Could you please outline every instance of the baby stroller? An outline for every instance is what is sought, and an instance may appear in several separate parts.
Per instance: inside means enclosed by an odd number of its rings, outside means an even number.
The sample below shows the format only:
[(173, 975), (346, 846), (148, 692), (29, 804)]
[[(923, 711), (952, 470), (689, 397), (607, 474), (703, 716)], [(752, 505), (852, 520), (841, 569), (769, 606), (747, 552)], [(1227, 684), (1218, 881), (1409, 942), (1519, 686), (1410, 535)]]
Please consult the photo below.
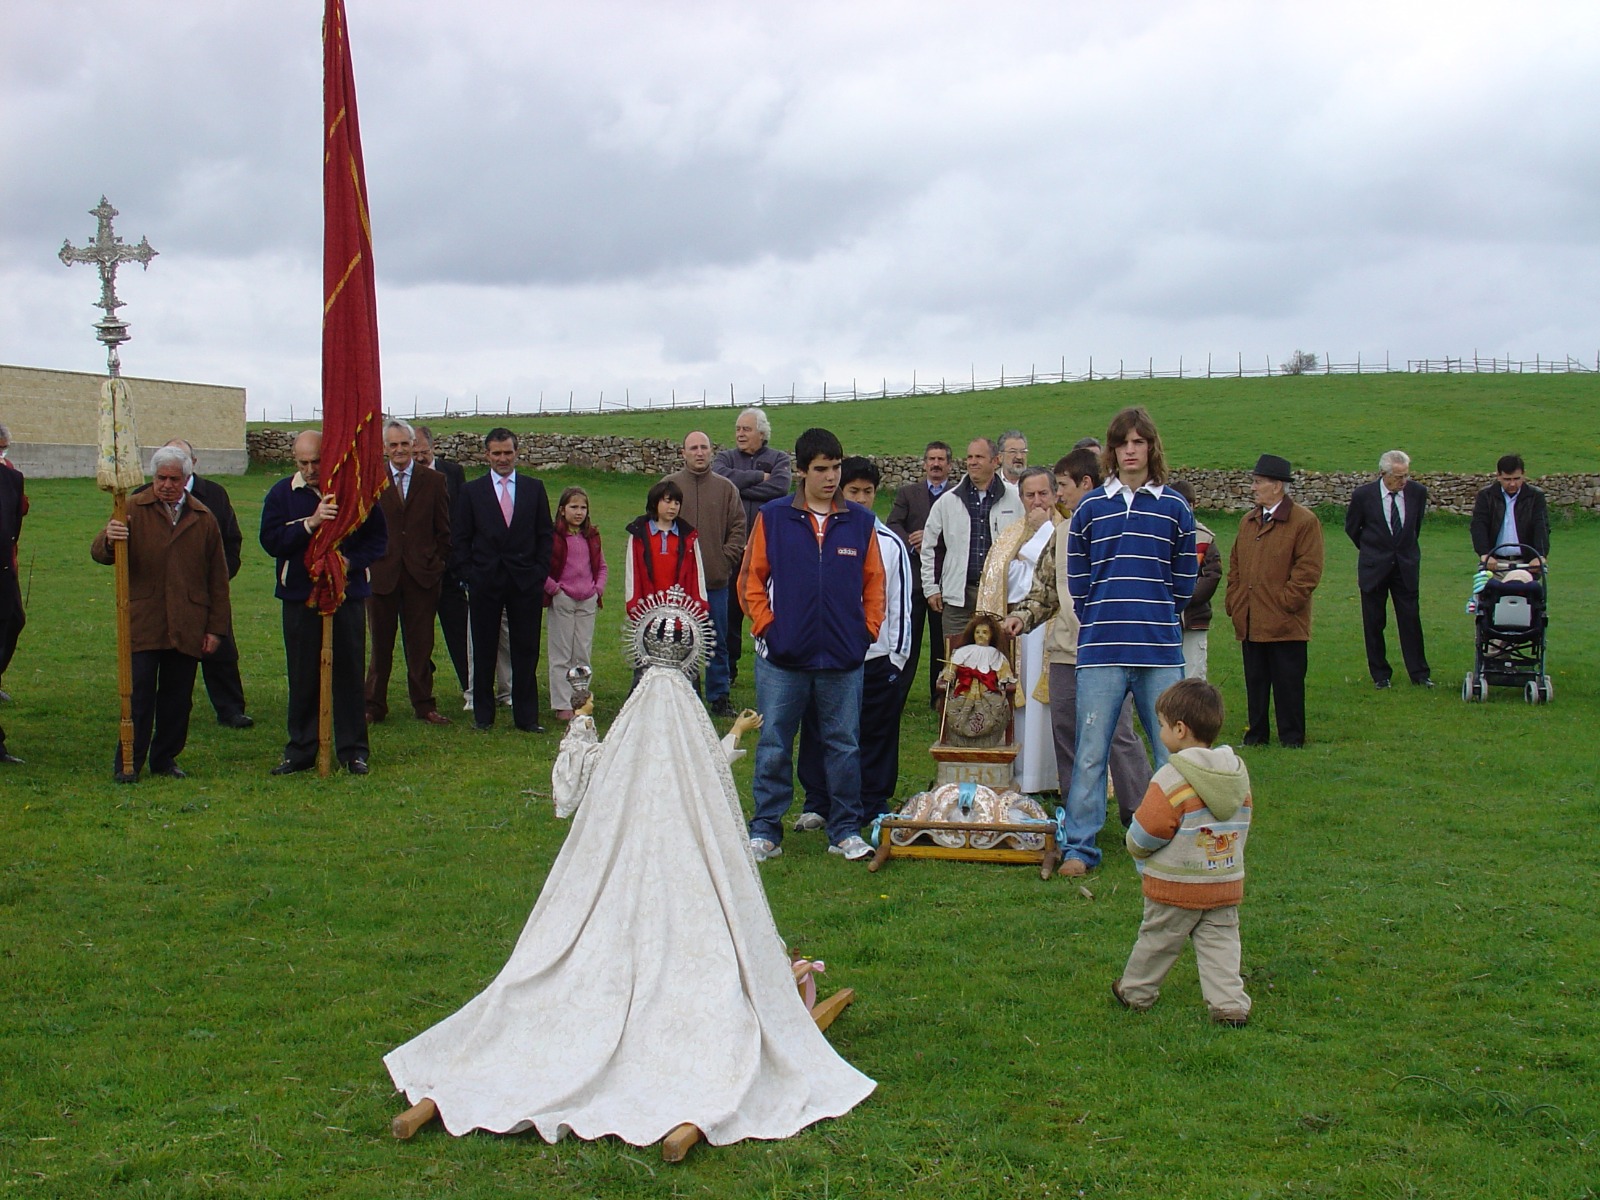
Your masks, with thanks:
[(1535, 547), (1520, 543), (1511, 555), (1512, 546), (1497, 547), (1493, 556), (1502, 564), (1476, 596), (1474, 666), (1463, 682), (1462, 697), (1466, 702), (1487, 701), (1490, 686), (1520, 687), (1528, 704), (1548, 703), (1553, 697), (1553, 684), (1545, 669), (1548, 564), (1542, 564), (1530, 578), (1506, 578), (1515, 574), (1529, 575), (1529, 563), (1540, 557)]

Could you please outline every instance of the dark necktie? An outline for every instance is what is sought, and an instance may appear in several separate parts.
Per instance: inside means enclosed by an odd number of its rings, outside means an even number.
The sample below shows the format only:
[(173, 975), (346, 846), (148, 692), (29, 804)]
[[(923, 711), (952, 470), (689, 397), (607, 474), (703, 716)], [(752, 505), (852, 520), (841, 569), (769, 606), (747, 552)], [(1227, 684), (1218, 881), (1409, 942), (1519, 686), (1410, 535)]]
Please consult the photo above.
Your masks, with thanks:
[(1396, 538), (1400, 537), (1402, 524), (1398, 507), (1398, 498), (1397, 493), (1390, 493), (1389, 525), (1392, 533)]

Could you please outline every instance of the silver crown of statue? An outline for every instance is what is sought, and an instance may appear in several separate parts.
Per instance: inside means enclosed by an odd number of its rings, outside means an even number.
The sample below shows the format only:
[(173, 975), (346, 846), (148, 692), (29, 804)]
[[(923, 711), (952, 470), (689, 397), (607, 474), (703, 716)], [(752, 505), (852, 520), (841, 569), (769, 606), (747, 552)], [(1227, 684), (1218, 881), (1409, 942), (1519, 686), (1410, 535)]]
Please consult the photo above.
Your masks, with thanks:
[(714, 629), (707, 612), (680, 586), (675, 585), (665, 592), (649, 597), (623, 627), (627, 645), (635, 663), (640, 667), (661, 666), (675, 667), (689, 673), (695, 673), (708, 658), (715, 641)]

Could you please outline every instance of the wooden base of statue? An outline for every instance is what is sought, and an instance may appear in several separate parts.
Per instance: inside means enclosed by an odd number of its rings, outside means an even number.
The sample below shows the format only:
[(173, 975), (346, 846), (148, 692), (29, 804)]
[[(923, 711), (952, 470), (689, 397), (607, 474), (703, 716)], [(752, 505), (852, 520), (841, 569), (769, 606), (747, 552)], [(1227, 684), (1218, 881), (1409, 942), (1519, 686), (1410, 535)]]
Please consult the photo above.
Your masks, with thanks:
[[(879, 822), (880, 841), (868, 866), (869, 872), (877, 872), (889, 858), (918, 858), (1014, 864), (1038, 864), (1041, 879), (1051, 879), (1061, 858), (1055, 822), (970, 822), (920, 821), (888, 817)], [(1011, 847), (978, 848), (970, 845), (954, 847), (918, 842), (908, 845), (895, 845), (891, 835), (894, 830), (960, 833), (990, 833), (1003, 835), (1043, 835), (1043, 846), (1034, 850)]]
[[(391, 1121), (391, 1132), (396, 1139), (408, 1140), (439, 1116), (433, 1099), (424, 1098)], [(664, 1163), (682, 1162), (692, 1147), (704, 1138), (703, 1132), (690, 1122), (675, 1127), (660, 1143)], [(819, 1030), (824, 1032), (855, 999), (854, 989), (845, 987), (811, 1006), (810, 1013)]]
[[(922, 858), (1038, 865), (1042, 880), (1051, 878), (1061, 858), (1057, 823), (1046, 820), (996, 821), (974, 811), (971, 819), (931, 820), (888, 815), (876, 823), (878, 843), (868, 871), (877, 872), (891, 857)], [(950, 717), (953, 684), (946, 680), (940, 719), (939, 738), (928, 750), (937, 767), (933, 791), (948, 785), (976, 784), (1000, 796), (1015, 791), (1015, 760), (1021, 749), (1015, 745), (1015, 670), (1009, 680), (1002, 680), (1001, 693), (1008, 698), (1005, 726), (995, 729), (989, 745), (951, 744)], [(909, 844), (895, 844), (894, 832), (964, 834), (962, 845), (948, 846), (918, 838)], [(1011, 663), (1015, 660), (1015, 642), (1003, 636), (993, 639), (992, 645)], [(954, 665), (963, 646), (959, 638), (946, 638), (946, 662)], [(1016, 838), (1012, 845), (972, 846), (973, 835), (990, 835), (980, 840), (1000, 843)], [(1024, 848), (1016, 843), (1023, 840), (1039, 842), (1037, 848)]]
[[(704, 1138), (703, 1132), (691, 1123), (684, 1123), (674, 1128), (661, 1142), (663, 1162), (676, 1163), (683, 1161), (692, 1147)], [(819, 1030), (825, 1032), (834, 1021), (855, 999), (854, 989), (846, 987), (819, 1001), (810, 1007), (810, 1013)]]
[(1011, 790), (1014, 786), (1015, 760), (1020, 750), (1013, 746), (988, 748), (953, 746), (936, 742), (928, 750), (936, 765), (935, 780), (936, 786), (954, 783), (975, 782), (998, 792)]

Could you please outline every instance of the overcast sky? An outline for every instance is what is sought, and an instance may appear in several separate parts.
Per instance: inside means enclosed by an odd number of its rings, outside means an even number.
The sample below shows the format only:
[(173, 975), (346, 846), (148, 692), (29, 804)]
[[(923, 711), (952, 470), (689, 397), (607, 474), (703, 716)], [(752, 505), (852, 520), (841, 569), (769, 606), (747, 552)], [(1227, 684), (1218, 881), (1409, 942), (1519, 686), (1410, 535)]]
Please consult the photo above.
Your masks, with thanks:
[[(650, 3), (347, 0), (373, 226), (386, 403), (398, 412), (473, 397), (520, 410), (575, 389), (580, 406), (624, 396), (801, 390), (955, 377), (1129, 362), (1281, 361), (1298, 347), (1346, 360), (1487, 354), (1578, 356), (1593, 365), (1600, 337), (1600, 3), (1572, 2), (1042, 2)], [(245, 385), (252, 417), (317, 403), (320, 373), (321, 3), (317, 0), (0, 0), (0, 363), (102, 371), (95, 271), (56, 260), (63, 238), (81, 246), (95, 231), (88, 209), (107, 193), (126, 242), (147, 236), (161, 257), (118, 275), (133, 338), (122, 354), (127, 374)]]

